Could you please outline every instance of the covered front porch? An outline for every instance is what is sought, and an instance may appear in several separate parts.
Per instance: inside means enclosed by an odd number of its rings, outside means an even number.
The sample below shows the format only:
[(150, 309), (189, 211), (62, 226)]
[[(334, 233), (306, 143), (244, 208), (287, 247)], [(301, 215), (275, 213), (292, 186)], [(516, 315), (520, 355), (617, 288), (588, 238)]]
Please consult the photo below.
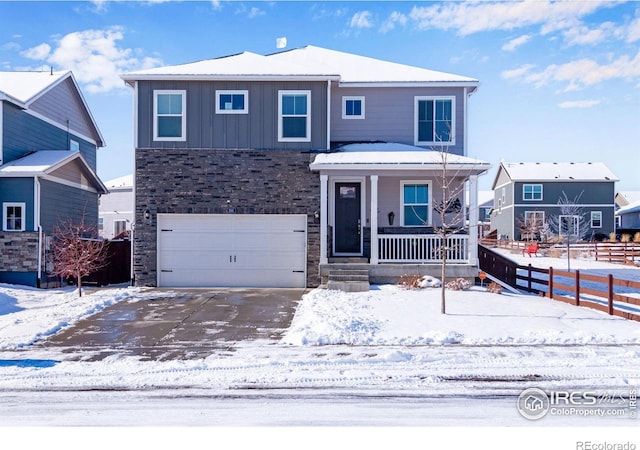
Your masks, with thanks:
[[(477, 274), (478, 209), (477, 188), (477, 177), (489, 169), (488, 163), (466, 157), (399, 144), (381, 143), (344, 145), (338, 152), (318, 154), (311, 166), (311, 170), (320, 171), (321, 207), (319, 212), (320, 228), (320, 274), (324, 284), (332, 271), (366, 271), (372, 283), (396, 282), (402, 275), (428, 275), (440, 277), (443, 258), (447, 261), (446, 278), (472, 278)], [(447, 227), (447, 236), (444, 242), (439, 231)]]

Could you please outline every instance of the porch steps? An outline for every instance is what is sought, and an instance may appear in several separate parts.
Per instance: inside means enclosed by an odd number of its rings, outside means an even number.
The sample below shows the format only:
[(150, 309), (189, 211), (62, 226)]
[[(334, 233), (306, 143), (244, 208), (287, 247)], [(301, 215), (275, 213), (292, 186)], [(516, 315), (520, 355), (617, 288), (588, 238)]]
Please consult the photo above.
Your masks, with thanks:
[(330, 271), (328, 275), (327, 289), (338, 290), (346, 292), (359, 292), (368, 291), (370, 287), (369, 277), (369, 273), (368, 269), (336, 269)]

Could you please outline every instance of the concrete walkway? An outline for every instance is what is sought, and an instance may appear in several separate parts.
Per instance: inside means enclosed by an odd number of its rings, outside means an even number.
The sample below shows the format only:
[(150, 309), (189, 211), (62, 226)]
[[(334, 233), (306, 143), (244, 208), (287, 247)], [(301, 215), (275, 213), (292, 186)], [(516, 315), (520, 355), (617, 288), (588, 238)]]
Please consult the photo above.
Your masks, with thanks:
[(262, 339), (278, 339), (291, 322), (298, 303), (305, 291), (301, 289), (158, 289), (156, 297), (149, 299), (147, 290), (144, 300), (132, 300), (119, 302), (79, 322), (36, 345), (49, 348), (58, 346), (73, 359), (96, 360), (115, 354), (127, 354), (153, 360), (186, 359), (204, 358), (214, 353), (227, 355), (234, 351), (234, 345), (242, 341)]

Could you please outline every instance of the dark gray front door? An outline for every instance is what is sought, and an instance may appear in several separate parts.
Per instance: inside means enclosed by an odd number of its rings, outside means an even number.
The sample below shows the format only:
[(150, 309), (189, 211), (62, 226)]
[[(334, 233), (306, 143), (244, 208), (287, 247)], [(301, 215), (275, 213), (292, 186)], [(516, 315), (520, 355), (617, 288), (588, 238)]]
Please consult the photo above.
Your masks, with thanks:
[(357, 182), (344, 182), (335, 184), (335, 243), (334, 254), (362, 254), (361, 242), (361, 183)]

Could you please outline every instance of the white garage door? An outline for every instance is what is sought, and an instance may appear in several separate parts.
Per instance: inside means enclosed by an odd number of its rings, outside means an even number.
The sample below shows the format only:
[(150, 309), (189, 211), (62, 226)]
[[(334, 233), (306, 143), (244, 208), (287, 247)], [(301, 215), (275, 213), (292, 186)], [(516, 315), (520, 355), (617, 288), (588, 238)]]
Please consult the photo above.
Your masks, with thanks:
[(210, 215), (188, 214), (158, 214), (158, 286), (173, 287), (306, 287), (306, 215)]

